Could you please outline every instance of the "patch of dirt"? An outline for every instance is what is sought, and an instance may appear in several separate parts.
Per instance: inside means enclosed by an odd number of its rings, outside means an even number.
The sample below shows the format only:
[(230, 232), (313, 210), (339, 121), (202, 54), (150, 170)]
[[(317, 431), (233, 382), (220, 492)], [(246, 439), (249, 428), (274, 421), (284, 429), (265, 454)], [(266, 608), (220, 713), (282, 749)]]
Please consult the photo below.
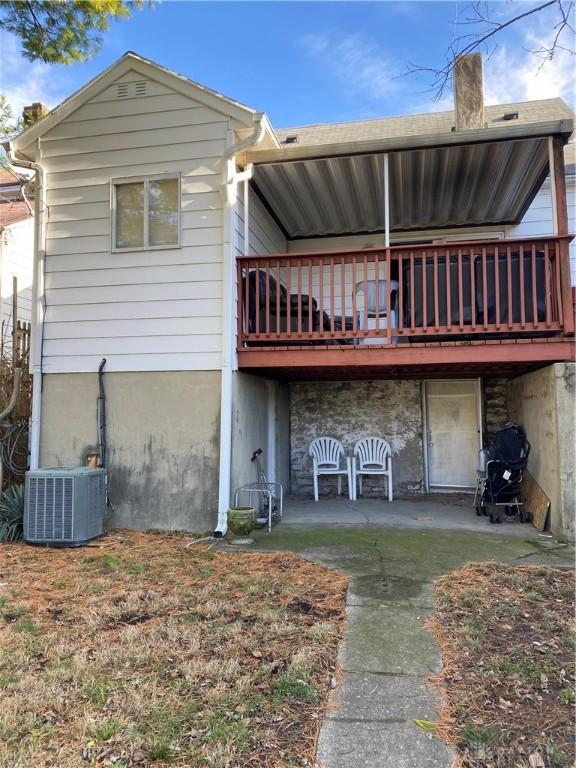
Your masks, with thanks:
[(21, 544), (0, 546), (0, 619), (0, 765), (12, 768), (83, 768), (87, 766), (211, 768), (272, 768), (313, 765), (316, 741), (328, 693), (334, 679), (338, 644), (343, 630), (347, 577), (286, 553), (276, 554), (212, 551), (207, 543), (185, 548), (189, 537), (177, 534), (116, 531), (87, 547), (76, 549), (40, 549)]
[(442, 690), (445, 702), (436, 725), (436, 734), (457, 749), (455, 768), (569, 768), (574, 765), (574, 705), (576, 701), (574, 603), (574, 573), (544, 567), (510, 566), (499, 563), (480, 563), (469, 565), (440, 579), (435, 587), (436, 614), (427, 624), (442, 648), (444, 669), (432, 679)]

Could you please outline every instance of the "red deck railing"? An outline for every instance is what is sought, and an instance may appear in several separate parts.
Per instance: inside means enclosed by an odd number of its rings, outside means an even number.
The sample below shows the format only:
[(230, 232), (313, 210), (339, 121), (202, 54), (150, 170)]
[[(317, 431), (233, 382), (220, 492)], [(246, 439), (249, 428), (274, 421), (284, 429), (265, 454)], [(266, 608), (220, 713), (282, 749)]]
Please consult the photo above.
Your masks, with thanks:
[(391, 344), (403, 340), (420, 341), (481, 336), (502, 338), (551, 336), (568, 329), (571, 307), (565, 307), (565, 296), (571, 296), (570, 286), (566, 287), (569, 237), (543, 237), (532, 239), (416, 245), (331, 252), (238, 257), (238, 347), (304, 344)]

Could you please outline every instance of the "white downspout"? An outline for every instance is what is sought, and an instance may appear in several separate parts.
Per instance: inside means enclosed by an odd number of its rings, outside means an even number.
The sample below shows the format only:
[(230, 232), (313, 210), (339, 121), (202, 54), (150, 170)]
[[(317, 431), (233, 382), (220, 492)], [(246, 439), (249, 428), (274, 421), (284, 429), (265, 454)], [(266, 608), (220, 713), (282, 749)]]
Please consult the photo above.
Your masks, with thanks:
[[(220, 431), (218, 520), (214, 533), (218, 538), (224, 536), (227, 530), (227, 512), (230, 503), (231, 489), (232, 408), (233, 365), (235, 361), (236, 305), (234, 290), (236, 283), (236, 264), (234, 239), (237, 189), (239, 181), (251, 178), (253, 168), (250, 164), (243, 173), (236, 172), (236, 156), (247, 148), (257, 145), (264, 137), (265, 129), (264, 114), (256, 114), (254, 132), (243, 141), (229, 144), (223, 156), (224, 226), (223, 298), (222, 313), (223, 322), (222, 341), (221, 398)], [(228, 131), (228, 141), (232, 141), (233, 131)]]
[(33, 302), (31, 317), (31, 352), (30, 367), (33, 380), (31, 417), (30, 422), (30, 469), (37, 469), (39, 465), (41, 417), (42, 403), (42, 346), (44, 315), (44, 283), (45, 261), (45, 179), (44, 170), (40, 163), (15, 157), (10, 142), (6, 142), (4, 146), (9, 162), (16, 166), (28, 168), (35, 171), (36, 175), (35, 209), (34, 226), (34, 252), (32, 292)]
[(249, 207), (249, 181), (252, 175), (252, 164), (246, 169), (250, 171), (250, 176), (246, 175), (243, 182), (243, 215), (244, 219), (243, 238), (244, 247), (243, 251), (245, 255), (249, 255), (250, 251), (250, 227), (249, 216), (250, 212)]

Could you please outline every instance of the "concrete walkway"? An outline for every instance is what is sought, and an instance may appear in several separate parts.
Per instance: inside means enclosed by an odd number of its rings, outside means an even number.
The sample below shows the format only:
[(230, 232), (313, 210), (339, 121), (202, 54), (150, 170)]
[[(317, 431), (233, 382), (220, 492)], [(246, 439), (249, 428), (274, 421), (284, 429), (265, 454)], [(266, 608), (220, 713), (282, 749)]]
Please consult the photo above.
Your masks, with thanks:
[[(442, 667), (439, 648), (424, 627), (424, 621), (433, 609), (433, 584), (438, 577), (470, 561), (493, 560), (528, 563), (545, 562), (566, 566), (573, 562), (566, 548), (555, 549), (554, 541), (538, 539), (532, 527), (516, 525), (491, 526), (482, 533), (463, 530), (422, 529), (411, 525), (399, 528), (366, 521), (345, 525), (327, 522), (320, 503), (308, 511), (307, 522), (296, 522), (296, 514), (291, 512), (271, 533), (256, 531), (257, 549), (293, 551), (308, 559), (348, 574), (350, 578), (347, 606), (347, 626), (339, 657), (340, 683), (332, 695), (328, 712), (320, 734), (317, 758), (323, 768), (450, 768), (451, 756), (446, 747), (413, 724), (415, 719), (434, 720), (438, 697), (437, 691), (426, 682), (427, 677)], [(422, 517), (430, 517), (425, 504), (420, 503)]]

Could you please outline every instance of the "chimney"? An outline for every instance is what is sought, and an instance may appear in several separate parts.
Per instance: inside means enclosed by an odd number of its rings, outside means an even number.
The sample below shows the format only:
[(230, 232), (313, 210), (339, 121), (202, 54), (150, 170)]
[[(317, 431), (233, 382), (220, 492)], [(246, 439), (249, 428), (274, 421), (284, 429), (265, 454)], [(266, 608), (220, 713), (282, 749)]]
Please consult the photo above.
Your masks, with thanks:
[(484, 127), (483, 67), (482, 56), (481, 52), (467, 55), (457, 58), (454, 67), (453, 84), (455, 107), (455, 130), (460, 131), (480, 129)]
[(36, 102), (31, 105), (23, 107), (22, 118), (24, 128), (27, 128), (36, 123), (46, 115), (50, 111), (47, 106), (40, 102)]

